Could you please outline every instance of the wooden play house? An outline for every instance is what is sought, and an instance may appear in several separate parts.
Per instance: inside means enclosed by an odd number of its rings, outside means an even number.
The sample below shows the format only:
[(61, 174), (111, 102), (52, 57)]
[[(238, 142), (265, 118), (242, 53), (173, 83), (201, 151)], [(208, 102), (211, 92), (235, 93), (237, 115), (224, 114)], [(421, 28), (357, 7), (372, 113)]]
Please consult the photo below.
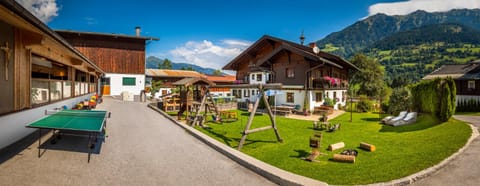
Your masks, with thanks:
[[(211, 96), (208, 91), (209, 87), (214, 85), (214, 83), (202, 77), (196, 77), (192, 78), (185, 78), (171, 84), (178, 88), (180, 97), (180, 104), (178, 114), (178, 120), (182, 119), (187, 120), (187, 123), (192, 125), (197, 124), (202, 125), (202, 122), (198, 123), (200, 115), (200, 111), (205, 111), (205, 114), (213, 111), (217, 115), (218, 115), (216, 106)], [(206, 118), (205, 117), (200, 120), (202, 121)]]

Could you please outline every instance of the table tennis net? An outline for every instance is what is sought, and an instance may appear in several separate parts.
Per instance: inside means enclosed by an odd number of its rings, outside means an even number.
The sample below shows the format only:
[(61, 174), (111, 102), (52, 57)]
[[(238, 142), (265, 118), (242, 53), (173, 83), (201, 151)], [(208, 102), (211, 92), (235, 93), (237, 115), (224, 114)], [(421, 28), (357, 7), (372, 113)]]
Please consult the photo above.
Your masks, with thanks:
[(83, 111), (67, 110), (45, 110), (45, 115), (65, 116), (79, 117), (102, 118), (108, 117), (108, 115), (103, 111), (97, 111), (87, 112)]

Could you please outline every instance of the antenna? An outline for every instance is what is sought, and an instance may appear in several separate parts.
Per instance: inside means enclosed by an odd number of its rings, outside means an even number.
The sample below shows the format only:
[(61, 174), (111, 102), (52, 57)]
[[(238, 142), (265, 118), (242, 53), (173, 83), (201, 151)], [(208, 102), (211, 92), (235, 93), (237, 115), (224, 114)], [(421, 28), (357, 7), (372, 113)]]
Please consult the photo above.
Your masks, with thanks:
[(303, 45), (304, 43), (305, 38), (304, 34), (304, 30), (303, 29), (300, 37), (299, 36), (300, 40), (300, 44)]

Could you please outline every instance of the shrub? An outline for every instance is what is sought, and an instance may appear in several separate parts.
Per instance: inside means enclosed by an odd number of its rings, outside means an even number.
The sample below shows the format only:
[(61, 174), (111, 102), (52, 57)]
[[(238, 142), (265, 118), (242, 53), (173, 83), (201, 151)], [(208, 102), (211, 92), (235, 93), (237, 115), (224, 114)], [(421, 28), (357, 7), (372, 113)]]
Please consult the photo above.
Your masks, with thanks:
[(452, 115), (455, 111), (456, 88), (454, 80), (452, 78), (442, 79), (436, 78), (438, 79), (423, 81), (414, 85), (410, 87), (412, 95), (413, 101), (413, 106), (417, 111), (431, 113), (435, 116), (442, 121), (447, 121)]
[(324, 105), (327, 106), (333, 106), (334, 104), (333, 100), (332, 99), (327, 97), (327, 98), (324, 99)]
[(369, 100), (368, 99), (366, 95), (362, 95), (358, 98), (360, 99), (358, 103), (357, 104), (357, 111), (360, 112), (367, 112), (371, 110), (372, 106), (372, 102)]
[(395, 88), (389, 100), (388, 109), (387, 111), (388, 113), (397, 115), (399, 112), (407, 110), (411, 107), (411, 98), (408, 90), (404, 87), (399, 87), (401, 88)]

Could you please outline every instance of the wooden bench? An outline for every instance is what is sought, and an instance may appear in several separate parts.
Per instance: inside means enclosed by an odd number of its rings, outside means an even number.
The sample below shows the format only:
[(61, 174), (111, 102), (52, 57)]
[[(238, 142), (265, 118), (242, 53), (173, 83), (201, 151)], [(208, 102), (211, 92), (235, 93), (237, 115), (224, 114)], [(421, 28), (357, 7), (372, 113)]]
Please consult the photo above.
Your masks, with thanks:
[(272, 112), (278, 115), (282, 115), (287, 116), (292, 113), (290, 112), (292, 111), (280, 109), (273, 109)]

